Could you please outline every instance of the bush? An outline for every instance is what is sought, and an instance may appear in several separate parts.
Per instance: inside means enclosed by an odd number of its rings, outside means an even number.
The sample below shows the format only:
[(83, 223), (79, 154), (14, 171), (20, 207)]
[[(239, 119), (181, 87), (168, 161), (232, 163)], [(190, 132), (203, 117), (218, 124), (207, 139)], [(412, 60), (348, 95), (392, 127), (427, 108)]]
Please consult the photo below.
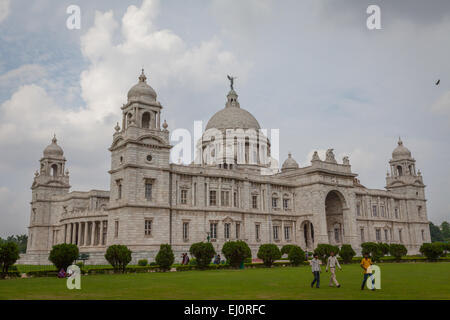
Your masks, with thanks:
[(7, 272), (8, 274), (8, 270), (19, 258), (19, 249), (17, 244), (13, 242), (6, 242), (1, 244), (0, 245), (0, 264), (2, 275), (2, 277), (6, 275)]
[(443, 249), (441, 244), (436, 242), (434, 243), (423, 243), (419, 250), (420, 252), (430, 260), (434, 260), (438, 259), (442, 254), (443, 256)]
[[(142, 259), (138, 260), (138, 265), (141, 266), (147, 266), (148, 262), (148, 260), (146, 259)], [(156, 263), (155, 264), (156, 266)]]
[(281, 253), (282, 255), (286, 254), (289, 255), (291, 249), (298, 246), (290, 244), (289, 244), (288, 245), (284, 245), (281, 249)]
[(368, 254), (370, 255), (373, 262), (377, 261), (381, 258), (382, 254), (380, 246), (379, 247), (378, 243), (372, 242), (366, 242), (361, 244), (362, 250), (362, 254)]
[(79, 254), (78, 247), (74, 244), (66, 244), (64, 243), (53, 246), (48, 258), (55, 266), (58, 271), (61, 269), (67, 270), (67, 267), (71, 265), (77, 258)]
[(298, 246), (293, 245), (290, 249), (288, 254), (288, 258), (292, 264), (292, 265), (297, 266), (298, 266), (304, 262), (305, 260), (305, 252)]
[(344, 263), (351, 263), (353, 258), (356, 254), (356, 253), (353, 249), (350, 244), (343, 244), (341, 247), (339, 254), (339, 255), (343, 260)]
[(170, 269), (170, 268), (173, 263), (175, 258), (171, 247), (169, 244), (160, 244), (160, 249), (157, 255), (156, 256), (155, 261), (160, 267), (163, 271), (171, 270)]
[(243, 263), (246, 258), (251, 258), (251, 251), (249, 247), (246, 242), (238, 240), (239, 241), (229, 241), (224, 244), (222, 248), (222, 252), (229, 263), (233, 268), (238, 268)]
[(381, 255), (380, 257), (384, 256), (388, 254), (389, 254), (390, 250), (390, 248), (389, 244), (385, 243), (378, 243), (379, 249), (379, 251)]
[(211, 243), (207, 242), (199, 242), (191, 245), (190, 250), (190, 254), (194, 256), (196, 259), (197, 266), (201, 269), (206, 269), (207, 267), (210, 263), (215, 254), (215, 251)]
[(191, 258), (193, 259), (190, 259), (188, 265), (196, 266), (197, 264), (197, 260), (195, 258)]
[(132, 252), (124, 245), (112, 245), (108, 247), (108, 248), (105, 255), (105, 259), (110, 263), (115, 270), (115, 271), (119, 271), (124, 272), (126, 267), (130, 262), (132, 258), (131, 256)]
[(395, 257), (396, 260), (400, 260), (402, 256), (406, 256), (407, 252), (407, 248), (402, 244), (391, 244), (389, 247), (389, 251), (392, 256)]
[(336, 246), (335, 246), (328, 244), (318, 244), (317, 248), (315, 249), (314, 254), (317, 254), (319, 258), (320, 259), (321, 259), (323, 263), (326, 263), (327, 262), (327, 258), (329, 257), (331, 252), (334, 252), (336, 256), (337, 255), (339, 254), (339, 248)]
[(257, 255), (258, 258), (263, 260), (264, 264), (266, 267), (270, 267), (273, 265), (274, 261), (281, 258), (281, 253), (278, 247), (274, 244), (264, 244), (259, 247), (259, 249)]
[(157, 263), (156, 262), (152, 262), (148, 265), (151, 266), (157, 266)]

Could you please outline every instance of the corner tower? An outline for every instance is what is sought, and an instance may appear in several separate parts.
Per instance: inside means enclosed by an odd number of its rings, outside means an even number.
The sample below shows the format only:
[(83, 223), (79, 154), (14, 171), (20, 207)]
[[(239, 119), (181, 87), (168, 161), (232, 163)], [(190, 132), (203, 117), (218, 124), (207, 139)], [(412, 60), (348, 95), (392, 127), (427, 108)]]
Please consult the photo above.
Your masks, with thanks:
[[(143, 69), (138, 81), (129, 91), (127, 103), (122, 106), (122, 126), (116, 125), (112, 144), (109, 150), (111, 154), (110, 189), (108, 244), (120, 243), (140, 246), (134, 250), (143, 249), (142, 245), (169, 242), (167, 232), (157, 236), (156, 225), (169, 225), (169, 157), (170, 153), (169, 134), (165, 120), (161, 127), (161, 114), (162, 106), (157, 100), (157, 95), (155, 91), (148, 83)], [(158, 238), (157, 243), (153, 240)]]

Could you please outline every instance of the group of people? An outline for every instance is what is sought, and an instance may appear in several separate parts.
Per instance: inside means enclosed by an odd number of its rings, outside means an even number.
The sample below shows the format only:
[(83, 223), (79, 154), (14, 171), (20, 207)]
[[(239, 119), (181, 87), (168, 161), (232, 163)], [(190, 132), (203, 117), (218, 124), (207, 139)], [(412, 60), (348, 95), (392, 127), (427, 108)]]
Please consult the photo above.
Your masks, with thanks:
[[(334, 252), (330, 252), (330, 255), (327, 260), (326, 271), (327, 273), (329, 268), (331, 274), (329, 284), (330, 287), (333, 287), (333, 282), (337, 288), (340, 288), (341, 286), (336, 278), (336, 265), (342, 272), (342, 267), (341, 267), (337, 258)], [(360, 263), (360, 265), (363, 270), (363, 281), (361, 286), (361, 290), (364, 290), (364, 288), (368, 279), (371, 278), (372, 282), (372, 290), (375, 290), (375, 279), (372, 275), (372, 269), (371, 267), (372, 263), (371, 259), (367, 253), (366, 253)], [(316, 285), (316, 289), (320, 287), (320, 273), (322, 272), (321, 267), (321, 261), (318, 257), (318, 254), (314, 254), (313, 258), (310, 262), (312, 273), (314, 277), (311, 283), (311, 289)]]
[(181, 257), (182, 257), (182, 261), (181, 264), (184, 265), (188, 265), (190, 260), (190, 259), (187, 253), (183, 253)]

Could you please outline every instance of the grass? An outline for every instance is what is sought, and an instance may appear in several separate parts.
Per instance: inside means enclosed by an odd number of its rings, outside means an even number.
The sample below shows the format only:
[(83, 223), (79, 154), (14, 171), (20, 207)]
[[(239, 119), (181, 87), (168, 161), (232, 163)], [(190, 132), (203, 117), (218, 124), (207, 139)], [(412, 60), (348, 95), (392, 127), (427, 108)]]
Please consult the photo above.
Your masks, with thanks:
[(81, 276), (81, 290), (67, 290), (66, 279), (50, 278), (9, 279), (0, 281), (0, 299), (201, 299), (231, 299), (235, 300), (246, 299), (409, 299), (450, 299), (450, 263), (380, 263), (381, 273), (381, 289), (374, 292), (367, 290), (361, 291), (362, 271), (357, 264), (343, 265), (343, 272), (337, 271), (337, 276), (342, 288), (328, 287), (329, 273), (321, 272), (321, 289), (309, 288), (312, 277), (309, 267), (280, 267), (268, 269), (264, 268), (239, 270), (222, 270), (129, 274)]

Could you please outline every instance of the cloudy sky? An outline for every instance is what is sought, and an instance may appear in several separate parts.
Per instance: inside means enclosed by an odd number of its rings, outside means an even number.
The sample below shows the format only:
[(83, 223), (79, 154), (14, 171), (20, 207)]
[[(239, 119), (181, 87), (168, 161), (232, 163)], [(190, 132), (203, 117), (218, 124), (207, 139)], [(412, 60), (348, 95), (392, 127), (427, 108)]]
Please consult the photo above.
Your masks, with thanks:
[[(29, 218), (30, 186), (42, 152), (55, 132), (68, 160), (72, 186), (74, 190), (108, 189), (109, 147), (116, 122), (121, 120), (120, 107), (126, 100), (126, 92), (136, 81), (141, 68), (145, 68), (149, 82), (157, 92), (170, 129), (185, 128), (192, 130), (195, 119), (206, 121), (224, 105), (228, 87), (227, 74), (238, 76), (235, 85), (242, 107), (254, 114), (263, 128), (279, 128), (281, 161), (290, 150), (301, 166), (308, 166), (313, 151), (334, 148), (339, 160), (345, 155), (349, 156), (353, 170), (367, 187), (383, 189), (389, 160), (400, 136), (415, 158), (425, 180), (429, 219), (436, 223), (450, 219), (450, 46), (450, 1), (372, 1), (220, 0), (70, 1), (42, 0), (38, 2), (0, 0), (0, 236), (25, 233)], [(381, 30), (368, 30), (366, 9), (370, 3), (381, 7)], [(81, 29), (72, 31), (66, 27), (67, 7), (74, 4), (81, 8)], [(433, 84), (441, 78), (440, 86)]]

